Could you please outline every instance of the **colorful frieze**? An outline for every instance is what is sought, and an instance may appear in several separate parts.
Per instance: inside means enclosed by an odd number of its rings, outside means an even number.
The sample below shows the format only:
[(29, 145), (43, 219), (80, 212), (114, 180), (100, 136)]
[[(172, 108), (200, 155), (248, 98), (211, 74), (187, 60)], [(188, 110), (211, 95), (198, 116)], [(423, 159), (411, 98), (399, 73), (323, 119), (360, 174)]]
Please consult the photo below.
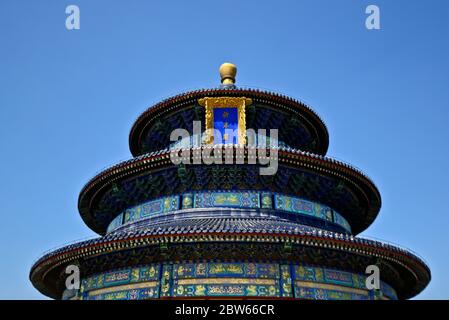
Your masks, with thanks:
[(146, 282), (151, 280), (158, 281), (159, 279), (160, 266), (156, 264), (140, 267), (124, 269), (110, 272), (90, 277), (82, 280), (82, 291), (84, 292), (96, 289), (101, 289), (101, 288), (117, 286), (132, 283)]
[(230, 207), (253, 208), (260, 208), (259, 197), (259, 193), (255, 192), (203, 192), (201, 193), (195, 193), (194, 198), (194, 207), (197, 208), (220, 207)]
[(332, 211), (330, 208), (317, 203), (294, 197), (287, 196), (278, 194), (275, 194), (275, 209), (281, 210), (303, 214), (312, 216), (332, 222)]
[(124, 214), (124, 223), (139, 220), (154, 215), (174, 211), (179, 209), (179, 196), (170, 196), (147, 202), (140, 205), (126, 210)]
[(336, 212), (329, 207), (325, 206), (321, 204), (295, 197), (287, 196), (279, 194), (274, 194), (274, 207), (276, 210), (280, 210), (314, 217), (320, 219), (335, 223), (341, 226), (350, 232), (351, 229), (349, 224), (346, 219)]
[[(329, 269), (323, 269), (323, 274), (324, 282), (349, 286), (353, 286), (354, 285), (353, 280), (353, 274), (352, 273)], [(358, 277), (358, 275), (354, 275), (354, 276)]]
[(108, 288), (111, 290), (104, 289), (94, 290), (83, 296), (83, 300), (134, 300), (153, 299), (159, 297), (159, 287), (158, 282), (150, 282), (146, 283), (138, 284), (136, 285), (122, 286), (115, 288)]
[[(365, 293), (371, 295), (370, 291), (366, 287), (366, 282), (367, 276), (338, 270), (318, 267), (314, 267), (302, 265), (296, 265), (292, 268), (294, 273), (293, 278), (295, 281), (295, 296), (303, 294), (296, 290), (304, 289), (304, 285), (307, 284), (312, 288), (324, 289), (327, 286), (338, 286), (336, 287), (332, 287), (328, 293), (333, 297), (339, 295), (335, 292), (345, 291), (348, 288), (363, 290), (358, 292), (358, 294), (363, 294)], [(396, 293), (392, 287), (382, 281), (380, 291), (382, 294), (390, 299), (397, 299)], [(304, 291), (307, 292), (316, 292), (316, 290)], [(344, 296), (346, 297), (349, 295), (345, 294)], [(298, 285), (299, 282), (302, 285)], [(354, 298), (346, 298), (350, 299)]]
[(365, 289), (365, 276), (337, 270), (317, 267), (313, 267), (301, 265), (296, 265), (294, 268), (294, 276), (296, 280), (303, 281), (315, 282), (333, 284), (364, 289)]
[[(280, 295), (278, 280), (270, 279), (273, 284), (260, 284), (248, 282), (249, 283), (244, 282), (245, 279), (237, 278), (239, 279), (229, 278), (225, 280), (229, 283), (218, 283), (214, 282), (214, 279), (207, 279), (211, 283), (197, 284), (179, 284), (178, 279), (174, 283), (173, 297), (196, 297), (207, 296), (211, 297), (215, 296), (226, 297), (224, 296), (269, 297), (279, 297)], [(233, 283), (235, 279), (242, 283)], [(254, 280), (253, 278), (248, 280)]]
[(217, 192), (198, 192), (166, 197), (151, 201), (142, 204), (128, 209), (113, 220), (107, 228), (107, 232), (111, 232), (124, 224), (164, 213), (173, 212), (180, 209), (223, 207), (245, 208), (256, 209), (260, 208), (265, 209), (273, 209), (291, 212), (297, 214), (310, 216), (337, 224), (349, 232), (351, 232), (351, 228), (347, 220), (339, 214), (326, 206), (299, 198), (265, 192), (239, 191), (227, 191)]
[(173, 295), (177, 297), (212, 296), (247, 296), (276, 297), (280, 297), (280, 273), (278, 264), (260, 263), (183, 263), (183, 264), (173, 264)]
[(367, 290), (365, 283), (367, 276), (333, 269), (292, 264), (245, 262), (188, 262), (190, 263), (155, 264), (112, 271), (84, 279), (80, 290), (70, 292), (66, 291), (63, 295), (63, 299), (89, 299), (96, 300), (147, 299), (163, 297), (224, 297), (228, 296), (257, 297), (278, 297), (304, 299), (355, 300), (397, 299), (397, 295), (392, 287), (382, 281), (380, 290)]
[[(354, 289), (355, 290), (344, 288), (339, 288), (335, 286), (322, 285), (313, 283), (314, 287), (307, 283), (295, 283), (295, 298), (299, 299), (328, 300), (370, 300), (370, 294), (366, 291)], [(343, 289), (345, 290), (338, 290)]]
[(202, 278), (213, 277), (233, 277), (238, 276), (242, 277), (268, 279), (268, 278), (275, 279), (279, 278), (279, 264), (257, 263), (184, 263), (182, 264), (173, 264), (173, 278), (176, 279)]

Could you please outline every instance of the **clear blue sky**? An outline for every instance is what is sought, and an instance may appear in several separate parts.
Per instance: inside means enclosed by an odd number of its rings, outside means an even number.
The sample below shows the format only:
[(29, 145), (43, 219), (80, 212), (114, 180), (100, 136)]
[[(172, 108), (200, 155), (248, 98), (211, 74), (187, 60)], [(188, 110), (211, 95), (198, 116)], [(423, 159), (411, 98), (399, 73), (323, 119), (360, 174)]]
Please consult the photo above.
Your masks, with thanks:
[[(0, 0), (0, 178), (0, 211), (2, 219), (0, 237), (0, 298), (27, 299), (44, 299), (29, 283), (28, 272), (34, 260), (45, 250), (93, 234), (83, 223), (77, 212), (77, 196), (84, 183), (103, 167), (129, 157), (128, 134), (134, 120), (144, 109), (160, 99), (186, 90), (217, 86), (219, 82), (217, 69), (222, 62), (230, 61), (238, 65), (238, 84), (279, 91), (308, 102), (325, 121), (330, 133), (329, 155), (358, 166), (375, 181), (383, 196), (383, 206), (377, 220), (363, 235), (378, 237), (411, 248), (425, 258), (432, 271), (432, 282), (418, 298), (449, 298), (448, 254), (449, 198), (449, 50), (449, 1), (358, 1), (354, 0), (304, 1), (176, 1)], [(365, 7), (370, 4), (379, 5), (381, 12), (381, 31), (370, 31), (365, 28)], [(70, 4), (77, 4), (81, 11), (81, 30), (69, 31), (65, 28), (65, 7)]]

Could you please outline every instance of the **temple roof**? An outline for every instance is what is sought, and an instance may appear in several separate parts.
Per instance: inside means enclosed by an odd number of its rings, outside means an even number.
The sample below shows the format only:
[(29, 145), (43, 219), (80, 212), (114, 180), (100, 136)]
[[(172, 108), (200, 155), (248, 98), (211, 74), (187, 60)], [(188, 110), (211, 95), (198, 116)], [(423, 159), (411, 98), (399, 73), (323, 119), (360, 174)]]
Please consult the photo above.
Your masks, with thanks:
[[(159, 220), (149, 219), (143, 222), (123, 228), (102, 237), (77, 243), (63, 247), (45, 255), (36, 262), (31, 270), (30, 277), (37, 288), (47, 295), (58, 295), (49, 291), (51, 287), (45, 278), (44, 274), (60, 274), (56, 271), (66, 264), (76, 262), (83, 264), (86, 258), (118, 253), (129, 254), (133, 248), (142, 248), (153, 245), (184, 243), (192, 243), (225, 242), (247, 243), (289, 243), (293, 246), (302, 246), (319, 248), (324, 251), (331, 250), (343, 253), (374, 258), (383, 263), (386, 268), (390, 268), (400, 278), (390, 281), (399, 281), (395, 286), (401, 298), (407, 298), (415, 295), (421, 291), (430, 280), (430, 271), (425, 263), (419, 257), (404, 249), (381, 242), (356, 237), (346, 234), (336, 233), (303, 225), (275, 217), (259, 217), (235, 218), (222, 216), (214, 218), (210, 217)], [(341, 259), (335, 259), (340, 263), (350, 263)]]
[[(240, 88), (233, 86), (226, 88), (201, 89), (180, 94), (164, 100), (150, 107), (139, 116), (132, 127), (129, 137), (130, 152), (135, 156), (167, 147), (171, 130), (182, 128), (191, 130), (192, 122), (203, 109), (194, 107), (198, 106), (198, 100), (205, 97), (218, 97), (223, 96), (252, 98), (253, 103), (261, 110), (254, 112), (254, 123), (250, 122), (251, 112), (247, 111), (248, 128), (256, 129), (279, 129), (281, 138), (286, 139), (288, 144), (292, 147), (322, 155), (326, 154), (329, 143), (329, 134), (326, 126), (319, 116), (305, 103), (281, 94), (249, 88)], [(200, 116), (197, 120), (205, 121)], [(147, 137), (150, 133), (154, 138)]]
[[(170, 161), (170, 150), (161, 150), (126, 161), (105, 170), (90, 180), (81, 191), (79, 199), (79, 211), (86, 224), (97, 233), (104, 234), (108, 225), (119, 213), (127, 208), (158, 196), (181, 193), (190, 190), (219, 190), (227, 187), (232, 190), (239, 189), (267, 190), (294, 195), (299, 194), (309, 200), (325, 204), (336, 210), (350, 223), (352, 230), (356, 234), (367, 228), (374, 220), (380, 210), (381, 202), (380, 194), (373, 182), (364, 174), (351, 166), (333, 159), (288, 148), (278, 148), (279, 165), (278, 174), (268, 179), (252, 172), (259, 168), (255, 165), (185, 165), (185, 173)], [(213, 170), (218, 170), (227, 177), (222, 177), (218, 180), (209, 181), (213, 175)], [(186, 179), (179, 179), (184, 174)]]

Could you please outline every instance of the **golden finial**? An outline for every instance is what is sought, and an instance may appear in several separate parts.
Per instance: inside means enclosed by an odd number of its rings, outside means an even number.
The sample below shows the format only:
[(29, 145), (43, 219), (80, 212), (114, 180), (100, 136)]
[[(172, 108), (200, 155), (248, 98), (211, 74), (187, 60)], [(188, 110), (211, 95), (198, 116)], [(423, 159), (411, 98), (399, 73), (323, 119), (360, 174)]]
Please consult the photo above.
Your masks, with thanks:
[(237, 68), (234, 64), (226, 62), (221, 65), (219, 70), (221, 78), (221, 81), (222, 85), (234, 85), (235, 81), (235, 77), (237, 72)]

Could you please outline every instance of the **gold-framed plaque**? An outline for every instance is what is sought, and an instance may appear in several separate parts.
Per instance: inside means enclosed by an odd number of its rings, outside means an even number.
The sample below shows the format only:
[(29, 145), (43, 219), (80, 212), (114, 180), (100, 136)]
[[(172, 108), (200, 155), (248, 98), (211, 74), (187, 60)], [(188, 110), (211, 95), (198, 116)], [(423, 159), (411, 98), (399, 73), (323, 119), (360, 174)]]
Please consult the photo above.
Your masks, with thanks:
[(245, 108), (253, 102), (250, 98), (242, 97), (207, 97), (197, 100), (200, 105), (205, 107), (205, 144), (233, 144), (246, 145), (246, 115)]

